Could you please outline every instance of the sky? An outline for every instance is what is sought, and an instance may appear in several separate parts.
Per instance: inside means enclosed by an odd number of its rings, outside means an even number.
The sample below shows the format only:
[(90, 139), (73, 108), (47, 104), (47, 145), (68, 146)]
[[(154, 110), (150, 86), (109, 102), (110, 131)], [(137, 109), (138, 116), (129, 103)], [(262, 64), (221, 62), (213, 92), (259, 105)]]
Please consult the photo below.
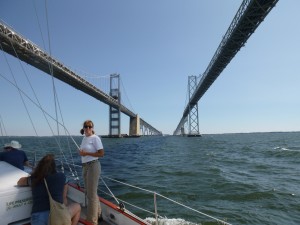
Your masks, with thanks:
[[(91, 82), (104, 87), (109, 75), (115, 73), (120, 74), (122, 83), (121, 95), (125, 105), (148, 123), (164, 134), (173, 134), (181, 118), (187, 103), (188, 85), (188, 76), (199, 76), (205, 71), (237, 11), (242, 1), (225, 0), (154, 0), (150, 1), (138, 0), (96, 0), (88, 1), (70, 0), (34, 1), (0, 0), (0, 19), (47, 52), (80, 75), (93, 76)], [(299, 26), (300, 16), (298, 12), (300, 1), (296, 0), (279, 1), (276, 5), (204, 95), (198, 102), (199, 116), (199, 129), (201, 134), (258, 132), (300, 131), (300, 66), (300, 30)], [(51, 135), (57, 131), (51, 132), (43, 115), (28, 99), (22, 100), (16, 88), (5, 79), (16, 79), (20, 89), (28, 91), (30, 96), (35, 97), (30, 90), (31, 84), (44, 109), (51, 115), (56, 115), (52, 81), (50, 76), (23, 62), (1, 51), (0, 56), (0, 115), (7, 135)], [(108, 134), (109, 106), (55, 79), (55, 85), (60, 107), (59, 111), (70, 134), (77, 136), (84, 120), (89, 119), (94, 121), (96, 134)], [(122, 113), (121, 133), (128, 133), (130, 119)], [(26, 81), (26, 75), (30, 78), (30, 85)]]

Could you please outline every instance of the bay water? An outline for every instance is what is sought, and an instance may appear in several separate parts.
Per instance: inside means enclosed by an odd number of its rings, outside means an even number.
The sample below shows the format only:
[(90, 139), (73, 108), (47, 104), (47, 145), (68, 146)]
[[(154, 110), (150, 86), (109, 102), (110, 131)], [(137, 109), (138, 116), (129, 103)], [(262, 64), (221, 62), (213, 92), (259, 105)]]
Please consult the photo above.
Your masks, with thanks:
[[(157, 193), (157, 200), (158, 214), (164, 216), (160, 223), (168, 225), (185, 224), (220, 224), (212, 219), (196, 212), (185, 209), (159, 196), (164, 196), (201, 212), (225, 221), (231, 224), (282, 224), (295, 225), (300, 223), (300, 132), (276, 132), (270, 133), (216, 134), (206, 134), (201, 137), (157, 136), (148, 136), (137, 138), (122, 138), (118, 139), (102, 138), (106, 156), (100, 160), (103, 179), (115, 196), (125, 202), (126, 208), (143, 218), (153, 222), (155, 217), (126, 204), (128, 202), (154, 213), (153, 193), (144, 194), (142, 190), (136, 190), (105, 179), (107, 177)], [(61, 155), (51, 137), (10, 137), (19, 140), (25, 150), (34, 150), (40, 152), (41, 156), (47, 152), (53, 152), (57, 154), (57, 159)], [(73, 161), (80, 166), (80, 159), (74, 146), (70, 157), (66, 152), (67, 161)], [(99, 189), (108, 193), (104, 184), (101, 180)], [(82, 137), (74, 137), (76, 143), (80, 144)], [(81, 168), (77, 172), (81, 181)], [(41, 142), (43, 147), (38, 147), (37, 142)], [(105, 194), (99, 193), (105, 198)]]

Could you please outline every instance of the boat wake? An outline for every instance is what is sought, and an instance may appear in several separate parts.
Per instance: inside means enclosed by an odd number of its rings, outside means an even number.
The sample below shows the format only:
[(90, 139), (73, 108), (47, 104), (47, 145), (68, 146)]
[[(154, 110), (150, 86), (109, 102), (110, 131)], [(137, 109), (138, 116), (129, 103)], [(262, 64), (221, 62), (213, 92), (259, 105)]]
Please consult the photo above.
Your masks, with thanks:
[[(179, 219), (172, 219), (164, 218), (160, 218), (159, 220), (158, 218), (158, 225), (198, 225), (198, 224), (187, 221), (183, 219), (177, 218)], [(156, 225), (157, 223), (156, 224), (156, 219), (154, 218), (146, 218), (145, 220), (149, 223), (153, 225)]]
[(274, 147), (274, 150), (285, 151), (287, 151), (300, 152), (300, 146), (295, 146), (287, 147), (283, 147), (277, 146), (279, 147)]

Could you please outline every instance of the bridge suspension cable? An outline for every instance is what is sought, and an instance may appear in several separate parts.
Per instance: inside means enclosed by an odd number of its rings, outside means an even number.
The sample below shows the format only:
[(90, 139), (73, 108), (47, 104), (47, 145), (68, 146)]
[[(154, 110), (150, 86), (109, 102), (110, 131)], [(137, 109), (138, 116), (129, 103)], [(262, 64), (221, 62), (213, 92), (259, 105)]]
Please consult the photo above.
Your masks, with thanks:
[[(75, 70), (72, 71), (76, 71), (77, 74), (81, 74), (80, 76), (84, 79), (91, 83), (96, 87), (101, 90), (108, 95), (110, 94), (110, 78), (111, 74), (109, 75), (96, 75), (88, 74), (87, 72), (83, 72), (75, 69)], [(130, 110), (134, 112), (135, 111), (132, 106), (132, 105), (128, 96), (124, 85), (122, 81), (122, 78), (120, 77), (121, 90), (119, 91), (122, 93), (121, 104), (127, 106)]]

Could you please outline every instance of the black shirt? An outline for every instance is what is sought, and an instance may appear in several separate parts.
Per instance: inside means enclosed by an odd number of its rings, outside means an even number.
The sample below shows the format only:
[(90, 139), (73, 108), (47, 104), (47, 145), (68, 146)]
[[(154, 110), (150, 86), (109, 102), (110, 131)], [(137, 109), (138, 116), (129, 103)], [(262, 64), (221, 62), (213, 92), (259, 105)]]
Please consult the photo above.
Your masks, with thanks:
[[(32, 194), (33, 202), (32, 213), (50, 210), (50, 206), (48, 193), (43, 179), (41, 183), (40, 181), (35, 187), (32, 187)], [(63, 194), (64, 186), (66, 182), (66, 178), (64, 174), (62, 173), (54, 173), (56, 174), (47, 175), (46, 177), (46, 181), (50, 192), (53, 199), (58, 202), (63, 203)], [(33, 180), (35, 178), (29, 177)]]
[(16, 149), (12, 149), (10, 150), (5, 152), (1, 152), (0, 155), (0, 161), (4, 161), (22, 170), (24, 170), (24, 163), (29, 160), (28, 159), (24, 151)]

